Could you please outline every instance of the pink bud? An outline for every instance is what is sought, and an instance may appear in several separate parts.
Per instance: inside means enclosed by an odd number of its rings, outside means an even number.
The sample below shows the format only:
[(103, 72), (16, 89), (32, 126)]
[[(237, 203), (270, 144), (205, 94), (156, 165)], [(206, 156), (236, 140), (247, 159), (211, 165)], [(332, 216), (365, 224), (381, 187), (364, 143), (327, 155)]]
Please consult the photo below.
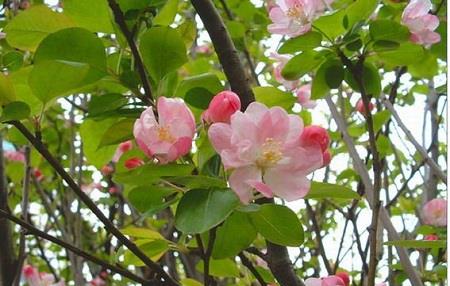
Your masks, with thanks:
[(137, 157), (134, 157), (129, 159), (124, 162), (124, 166), (128, 169), (133, 169), (138, 167), (144, 164), (144, 161), (141, 159)]
[(110, 195), (116, 195), (120, 192), (118, 188), (113, 186), (114, 187), (110, 187), (108, 191)]
[(430, 201), (425, 204), (422, 210), (422, 218), (424, 223), (430, 225), (432, 225), (440, 227), (445, 227), (447, 224), (447, 200), (438, 198)]
[(320, 147), (323, 153), (327, 150), (330, 140), (328, 133), (325, 129), (319, 126), (314, 125), (310, 125), (310, 126), (305, 127), (300, 137), (300, 144), (303, 146), (312, 146), (316, 145), (320, 146)]
[(112, 162), (118, 162), (121, 156), (126, 152), (132, 149), (133, 145), (131, 140), (130, 140), (120, 143), (116, 150), (116, 151), (112, 159)]
[(33, 171), (33, 173), (37, 181), (42, 181), (44, 179), (44, 175), (43, 174), (39, 169), (35, 168)]
[(102, 170), (100, 170), (103, 176), (107, 176), (111, 175), (114, 171), (114, 168), (112, 166), (108, 165), (104, 165), (101, 169)]
[(426, 235), (424, 238), (424, 240), (431, 241), (439, 240), (439, 237), (437, 235), (433, 234), (428, 234), (430, 235)]
[(346, 272), (337, 272), (336, 275), (337, 276), (341, 278), (345, 284), (345, 286), (348, 286), (350, 283), (350, 278), (348, 273)]
[(237, 94), (231, 91), (224, 91), (217, 94), (211, 101), (207, 110), (203, 113), (202, 118), (205, 122), (210, 123), (214, 123), (219, 122), (228, 123), (230, 122), (230, 118), (236, 111), (240, 110), (241, 106), (240, 100)]
[(23, 274), (26, 277), (24, 278), (29, 278), (35, 275), (37, 275), (39, 274), (36, 268), (30, 265), (25, 265), (22, 270)]
[[(367, 115), (366, 109), (364, 103), (362, 99), (360, 99), (356, 104), (356, 110), (360, 113), (365, 116)], [(370, 102), (369, 103), (369, 112), (370, 112), (374, 109), (374, 105)]]
[(327, 148), (327, 150), (323, 152), (322, 157), (323, 155), (323, 163), (322, 167), (328, 166), (330, 164), (332, 157), (332, 156), (329, 150)]

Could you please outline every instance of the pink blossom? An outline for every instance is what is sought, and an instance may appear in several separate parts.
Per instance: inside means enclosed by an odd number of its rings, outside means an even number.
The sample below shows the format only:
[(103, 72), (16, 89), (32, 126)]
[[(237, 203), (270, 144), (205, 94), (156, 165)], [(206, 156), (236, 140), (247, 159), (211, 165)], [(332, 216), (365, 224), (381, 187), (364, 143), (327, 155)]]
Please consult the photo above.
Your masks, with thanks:
[(117, 163), (122, 155), (132, 149), (133, 145), (131, 140), (130, 140), (120, 143), (111, 161), (115, 163)]
[(432, 225), (440, 227), (445, 227), (447, 224), (447, 200), (438, 198), (427, 202), (424, 206), (422, 210), (422, 218), (424, 223), (430, 225)]
[[(359, 99), (357, 103), (356, 104), (356, 110), (364, 116), (368, 115), (367, 114), (367, 113), (364, 103), (362, 99)], [(371, 112), (374, 108), (374, 104), (370, 102), (369, 103), (369, 112)]]
[(206, 45), (201, 45), (196, 47), (195, 50), (198, 53), (205, 54), (209, 54), (213, 51), (212, 50), (210, 46), (205, 44)]
[(304, 128), (304, 129), (300, 137), (300, 146), (308, 148), (309, 147), (318, 148), (322, 151), (322, 155), (323, 167), (329, 164), (331, 160), (331, 155), (328, 148), (330, 142), (330, 138), (327, 131), (323, 128), (319, 126), (312, 125)]
[(136, 120), (133, 132), (137, 143), (147, 156), (156, 158), (163, 164), (173, 161), (186, 154), (190, 151), (196, 127), (194, 117), (192, 113), (180, 98), (170, 98), (160, 97), (157, 104), (157, 108), (159, 116), (159, 123), (156, 119), (151, 107), (142, 112), (140, 118)]
[(317, 104), (316, 101), (310, 99), (311, 97), (311, 84), (306, 84), (296, 89), (295, 94), (296, 92), (298, 102), (303, 108), (310, 109), (315, 108)]
[(118, 188), (114, 186), (113, 186), (111, 187), (110, 187), (108, 191), (110, 195), (114, 195), (112, 196), (119, 194), (120, 192), (119, 188)]
[(103, 176), (107, 176), (111, 175), (114, 171), (114, 169), (111, 165), (107, 164), (108, 165), (104, 165), (101, 169), (100, 172), (101, 172)]
[(346, 286), (345, 282), (338, 276), (332, 275), (327, 277), (321, 278), (309, 278), (305, 280), (305, 286)]
[(317, 7), (316, 0), (276, 0), (277, 6), (273, 7), (269, 12), (269, 16), (273, 23), (268, 26), (269, 33), (286, 35), (290, 37), (295, 37), (307, 33), (311, 28), (312, 21), (315, 17)]
[(272, 8), (277, 7), (277, 5), (275, 1), (276, 0), (267, 0), (266, 3), (266, 9), (268, 13), (270, 12)]
[(23, 277), (24, 277), (26, 281), (29, 286), (63, 286), (65, 285), (64, 281), (61, 281), (55, 284), (55, 280), (52, 274), (47, 273), (43, 272), (39, 273), (38, 269), (30, 265), (25, 265), (22, 270)]
[(96, 189), (99, 190), (101, 190), (103, 188), (101, 184), (99, 183), (93, 183), (95, 182), (88, 184), (83, 184), (81, 185), (81, 189), (84, 193), (89, 194)]
[(25, 156), (23, 152), (19, 151), (4, 151), (4, 156), (7, 160), (12, 161), (21, 162), (25, 162)]
[(33, 171), (33, 174), (37, 181), (42, 181), (44, 179), (44, 175), (43, 175), (42, 171), (37, 168), (36, 167)]
[(434, 241), (439, 240), (439, 237), (437, 235), (433, 234), (428, 234), (430, 235), (426, 235), (424, 238), (424, 240), (429, 241)]
[(133, 158), (128, 159), (124, 162), (124, 166), (128, 169), (133, 169), (143, 165), (144, 163), (145, 162), (141, 159), (137, 157), (133, 157)]
[(90, 286), (105, 286), (106, 284), (105, 280), (104, 280), (100, 277), (98, 276), (96, 277), (91, 281), (89, 283)]
[(434, 31), (439, 25), (439, 18), (436, 16), (428, 13), (432, 6), (431, 0), (412, 0), (406, 7), (403, 13), (402, 18), (402, 24), (408, 27), (411, 33), (410, 39), (412, 42), (426, 46), (429, 46), (440, 41), (440, 35)]
[(337, 276), (341, 278), (345, 285), (345, 286), (349, 286), (350, 282), (350, 277), (348, 273), (346, 272), (337, 272), (336, 275)]
[(215, 123), (211, 125), (208, 133), (211, 143), (222, 159), (225, 169), (233, 169), (229, 181), (231, 187), (237, 194), (243, 203), (249, 203), (252, 199), (252, 193), (254, 189), (267, 197), (277, 196), (290, 201), (304, 197), (309, 191), (310, 183), (306, 176), (323, 165), (322, 150), (318, 145), (310, 146), (300, 146), (299, 139), (303, 129), (303, 123), (300, 117), (293, 115), (288, 115), (285, 110), (279, 107), (268, 108), (260, 103), (252, 102), (244, 113), (239, 111), (232, 115), (230, 124), (224, 123)]
[(229, 123), (231, 115), (241, 108), (241, 104), (238, 95), (231, 91), (223, 91), (214, 96), (209, 105), (208, 109), (202, 114), (202, 118), (205, 122), (209, 123), (213, 123), (220, 122)]
[(293, 56), (287, 55), (280, 55), (277, 53), (273, 52), (270, 57), (277, 62), (274, 65), (273, 73), (275, 80), (281, 84), (288, 90), (292, 90), (296, 88), (298, 86), (299, 80), (295, 80), (293, 81), (287, 80), (282, 77), (281, 73), (286, 64), (292, 57)]

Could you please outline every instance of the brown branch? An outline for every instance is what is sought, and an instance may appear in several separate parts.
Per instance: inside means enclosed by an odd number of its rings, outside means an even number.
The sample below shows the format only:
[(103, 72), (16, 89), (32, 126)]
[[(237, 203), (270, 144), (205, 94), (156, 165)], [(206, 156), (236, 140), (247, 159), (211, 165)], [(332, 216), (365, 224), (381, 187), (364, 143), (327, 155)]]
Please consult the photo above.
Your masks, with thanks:
[(120, 29), (125, 37), (131, 50), (131, 52), (135, 60), (136, 66), (137, 71), (141, 79), (142, 84), (145, 94), (145, 98), (148, 104), (154, 106), (154, 99), (152, 94), (151, 87), (147, 72), (141, 56), (133, 37), (133, 35), (126, 24), (124, 16), (118, 4), (115, 0), (108, 0), (109, 5), (113, 13), (115, 21), (118, 25)]
[(251, 261), (247, 258), (243, 252), (240, 252), (238, 256), (240, 259), (243, 265), (250, 271), (260, 284), (262, 286), (268, 285), (267, 284), (263, 278), (256, 269), (253, 265)]
[(156, 263), (149, 258), (131, 241), (118, 229), (115, 226), (102, 212), (97, 206), (81, 189), (77, 183), (73, 179), (64, 169), (59, 162), (48, 150), (41, 141), (37, 140), (21, 122), (17, 121), (11, 121), (7, 123), (14, 125), (28, 140), (62, 178), (74, 192), (78, 197), (95, 215), (104, 225), (106, 229), (116, 237), (120, 243), (124, 245), (143, 262), (150, 268), (155, 271), (156, 275), (164, 285), (178, 285), (178, 283), (174, 280), (162, 269), (160, 265)]
[(211, 39), (225, 74), (230, 84), (232, 90), (239, 95), (241, 102), (242, 110), (245, 110), (249, 104), (255, 100), (252, 90), (249, 84), (250, 80), (246, 74), (237, 52), (229, 34), (219, 14), (211, 1), (212, 0), (190, 0), (201, 19)]
[(68, 243), (48, 234), (48, 233), (40, 230), (28, 223), (0, 209), (0, 217), (7, 219), (17, 224), (26, 229), (30, 233), (44, 239), (54, 243), (64, 248), (69, 250), (77, 255), (82, 257), (92, 262), (108, 269), (115, 273), (119, 274), (132, 280), (136, 282), (142, 283), (144, 285), (154, 285), (150, 282), (132, 273), (127, 270), (114, 265), (108, 263), (78, 248)]

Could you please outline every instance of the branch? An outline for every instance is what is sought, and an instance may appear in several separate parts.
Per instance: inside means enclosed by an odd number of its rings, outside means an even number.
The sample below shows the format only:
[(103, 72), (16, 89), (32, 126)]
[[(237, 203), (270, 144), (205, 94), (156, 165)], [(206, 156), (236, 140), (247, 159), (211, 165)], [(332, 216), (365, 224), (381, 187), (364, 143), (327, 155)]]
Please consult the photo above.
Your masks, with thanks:
[(125, 269), (110, 264), (80, 249), (45, 232), (38, 229), (32, 225), (0, 209), (0, 217), (5, 218), (19, 225), (23, 228), (27, 229), (28, 232), (32, 234), (54, 243), (64, 248), (69, 250), (79, 256), (83, 257), (88, 260), (99, 265), (108, 269), (115, 273), (119, 274), (132, 280), (141, 283), (145, 285), (151, 285), (151, 282), (144, 279), (132, 273)]
[(75, 193), (78, 197), (95, 215), (104, 225), (107, 231), (113, 234), (118, 240), (118, 241), (124, 245), (143, 262), (155, 272), (160, 280), (166, 285), (178, 285), (178, 283), (169, 276), (160, 266), (145, 255), (139, 248), (114, 226), (114, 224), (108, 219), (91, 199), (81, 189), (64, 169), (56, 158), (52, 156), (48, 150), (41, 141), (37, 140), (21, 122), (17, 121), (10, 121), (9, 123), (15, 126), (29, 141), (35, 148), (48, 162), (53, 168), (62, 178)]
[(213, 227), (209, 232), (208, 244), (204, 254), (204, 268), (205, 282), (205, 286), (215, 285), (214, 284), (214, 280), (209, 274), (209, 263), (211, 255), (213, 250), (213, 246), (215, 241), (217, 227)]
[(216, 9), (210, 0), (190, 0), (201, 19), (211, 39), (225, 74), (230, 84), (232, 90), (239, 95), (242, 106), (242, 110), (245, 110), (249, 104), (255, 100), (252, 90), (249, 83), (250, 81), (245, 72), (242, 64), (239, 58), (233, 42), (221, 18)]
[(447, 185), (447, 178), (446, 174), (442, 171), (436, 162), (429, 157), (427, 152), (416, 140), (408, 128), (404, 124), (400, 118), (398, 114), (389, 100), (382, 96), (381, 100), (387, 109), (389, 110), (396, 121), (398, 126), (400, 127), (405, 134), (409, 140), (411, 142), (422, 157), (425, 163), (429, 165), (440, 179)]
[[(352, 159), (354, 168), (360, 176), (365, 188), (367, 194), (366, 198), (370, 207), (373, 207), (373, 186), (367, 169), (359, 156), (354, 143), (347, 130), (347, 125), (337, 109), (330, 96), (326, 96), (326, 101), (330, 109), (332, 116), (336, 123)], [(409, 258), (407, 251), (403, 247), (395, 246), (400, 259), (401, 264), (412, 285), (419, 286), (424, 286), (418, 274), (414, 268)], [(387, 231), (390, 240), (400, 240), (400, 237), (392, 223), (386, 209), (382, 207), (380, 210), (380, 218), (384, 227)]]
[(154, 106), (154, 99), (152, 94), (151, 87), (146, 69), (145, 68), (142, 58), (134, 40), (133, 36), (128, 27), (125, 21), (124, 15), (120, 8), (119, 4), (114, 0), (108, 0), (109, 5), (114, 15), (115, 20), (126, 39), (131, 50), (131, 52), (135, 60), (137, 71), (141, 79), (146, 98), (148, 104)]
[(261, 286), (266, 286), (267, 284), (259, 273), (253, 265), (251, 261), (247, 258), (243, 252), (240, 252), (238, 256), (240, 259), (243, 265), (246, 266), (256, 279), (257, 279)]

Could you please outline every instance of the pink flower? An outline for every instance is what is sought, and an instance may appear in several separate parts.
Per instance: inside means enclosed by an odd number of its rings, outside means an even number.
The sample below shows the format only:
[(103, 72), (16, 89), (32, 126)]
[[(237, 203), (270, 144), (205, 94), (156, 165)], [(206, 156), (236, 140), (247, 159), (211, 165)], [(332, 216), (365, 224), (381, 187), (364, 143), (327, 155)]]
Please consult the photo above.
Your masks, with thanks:
[(144, 163), (145, 162), (141, 159), (137, 157), (134, 157), (129, 159), (124, 162), (124, 166), (128, 169), (133, 169), (143, 165)]
[(305, 286), (346, 286), (345, 282), (338, 276), (332, 275), (327, 277), (321, 278), (309, 278), (305, 280)]
[(322, 150), (317, 146), (300, 146), (299, 141), (303, 128), (303, 123), (300, 117), (293, 115), (288, 115), (286, 111), (279, 107), (268, 108), (260, 103), (252, 102), (244, 113), (239, 111), (232, 115), (230, 124), (224, 123), (215, 123), (211, 125), (208, 134), (212, 145), (219, 154), (226, 169), (233, 169), (229, 181), (231, 187), (237, 194), (243, 203), (249, 203), (252, 199), (252, 193), (254, 189), (267, 197), (277, 196), (290, 201), (304, 197), (309, 191), (310, 183), (306, 176), (323, 165)]
[(39, 273), (38, 269), (30, 265), (25, 265), (22, 270), (23, 277), (24, 277), (26, 281), (29, 286), (64, 286), (66, 282), (62, 281), (55, 283), (53, 275), (45, 272)]
[(437, 235), (433, 234), (428, 234), (430, 235), (426, 235), (424, 238), (424, 240), (429, 241), (434, 241), (439, 240), (439, 237)]
[(314, 108), (317, 104), (316, 101), (312, 100), (310, 100), (311, 96), (311, 84), (306, 84), (296, 89), (295, 94), (296, 92), (298, 102), (303, 108), (310, 109)]
[(33, 174), (36, 179), (38, 182), (43, 180), (44, 179), (44, 175), (43, 174), (39, 169), (35, 168), (33, 171)]
[(412, 0), (406, 7), (403, 13), (402, 18), (402, 24), (408, 27), (411, 33), (410, 39), (412, 42), (426, 46), (429, 46), (440, 41), (440, 35), (434, 31), (439, 25), (439, 19), (436, 15), (428, 14), (432, 6), (432, 5), (430, 0)]
[(328, 148), (330, 142), (330, 138), (327, 131), (323, 128), (319, 126), (312, 125), (304, 128), (304, 129), (300, 137), (300, 146), (308, 148), (309, 147), (315, 148), (319, 148), (322, 152), (322, 156), (323, 166), (325, 166), (329, 164), (331, 160), (331, 155)]
[(206, 54), (210, 54), (212, 51), (211, 47), (209, 47), (209, 46), (205, 44), (206, 45), (201, 45), (196, 47), (195, 49), (197, 53)]
[(280, 55), (277, 53), (273, 52), (270, 57), (277, 62), (274, 65), (273, 73), (275, 80), (281, 84), (288, 90), (292, 90), (296, 88), (298, 86), (299, 80), (291, 81), (287, 80), (282, 77), (281, 73), (286, 64), (292, 57), (293, 56), (287, 55)]
[(163, 164), (173, 161), (186, 154), (190, 151), (196, 127), (194, 117), (192, 113), (181, 99), (177, 98), (170, 98), (160, 97), (157, 104), (157, 108), (159, 116), (159, 123), (155, 117), (152, 108), (148, 108), (141, 114), (140, 118), (136, 120), (133, 132), (139, 147), (144, 151), (147, 156), (156, 158)]
[(4, 156), (7, 160), (12, 161), (21, 162), (25, 162), (25, 156), (23, 152), (19, 151), (4, 151)]
[(422, 218), (424, 223), (430, 225), (432, 225), (440, 227), (445, 227), (447, 224), (447, 200), (438, 198), (427, 202), (424, 206), (422, 210)]
[(220, 122), (229, 123), (231, 115), (241, 108), (241, 104), (238, 95), (231, 91), (224, 91), (217, 94), (211, 101), (207, 110), (202, 114), (202, 118), (205, 122), (209, 123), (213, 123)]
[(117, 163), (122, 155), (132, 149), (133, 145), (131, 140), (130, 140), (120, 143), (111, 161), (115, 163)]
[(312, 21), (315, 16), (317, 7), (316, 0), (276, 0), (277, 6), (270, 9), (269, 16), (273, 23), (268, 26), (269, 33), (286, 35), (290, 37), (295, 37), (304, 34), (310, 30)]
[(110, 187), (108, 191), (110, 195), (114, 195), (112, 196), (119, 194), (120, 192), (119, 188), (118, 188), (114, 186), (112, 187)]
[(106, 284), (106, 282), (100, 277), (98, 276), (96, 277), (91, 281), (89, 283), (90, 286), (105, 286)]
[(278, 6), (275, 1), (276, 0), (267, 0), (266, 3), (266, 9), (268, 13), (272, 10), (271, 9)]
[[(364, 116), (368, 115), (367, 114), (367, 113), (364, 103), (362, 99), (359, 99), (357, 103), (356, 104), (356, 110)], [(369, 112), (371, 112), (374, 108), (374, 104), (370, 102), (369, 103)]]
[(107, 164), (109, 165), (105, 165), (101, 168), (100, 172), (101, 172), (103, 176), (107, 176), (111, 175), (114, 171), (114, 169), (111, 165)]
[(96, 189), (99, 190), (101, 190), (103, 188), (101, 184), (99, 183), (92, 183), (88, 184), (83, 184), (81, 185), (81, 189), (84, 193), (89, 194)]
[(345, 286), (349, 286), (350, 282), (350, 278), (348, 273), (346, 272), (337, 272), (336, 275), (337, 276), (342, 279), (343, 283), (344, 281)]

